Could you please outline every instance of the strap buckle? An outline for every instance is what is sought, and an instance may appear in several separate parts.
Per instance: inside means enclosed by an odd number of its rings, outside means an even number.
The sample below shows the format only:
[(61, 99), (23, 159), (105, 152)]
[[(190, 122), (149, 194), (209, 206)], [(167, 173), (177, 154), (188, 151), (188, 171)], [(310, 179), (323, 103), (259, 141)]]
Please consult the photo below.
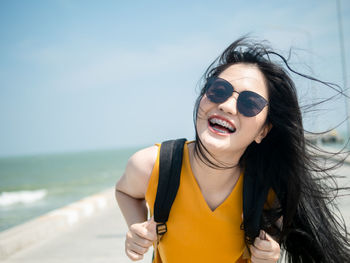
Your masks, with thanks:
[(156, 228), (157, 235), (161, 235), (160, 236), (164, 235), (167, 231), (167, 227), (166, 223), (157, 223)]

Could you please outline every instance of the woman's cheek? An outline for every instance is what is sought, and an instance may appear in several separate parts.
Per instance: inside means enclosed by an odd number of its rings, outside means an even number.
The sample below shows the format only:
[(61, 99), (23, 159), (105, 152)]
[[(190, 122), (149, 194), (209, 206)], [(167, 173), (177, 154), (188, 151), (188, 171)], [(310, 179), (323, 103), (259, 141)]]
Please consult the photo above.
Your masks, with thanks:
[(203, 98), (200, 102), (198, 109), (197, 116), (197, 121), (199, 121), (201, 119), (206, 119), (207, 114), (210, 108), (209, 102), (211, 104), (213, 104), (208, 101), (208, 100)]
[(199, 106), (199, 110), (201, 110), (203, 114), (206, 114), (211, 110), (217, 106), (218, 105), (214, 103), (209, 100), (206, 96), (207, 95), (204, 95), (200, 102)]

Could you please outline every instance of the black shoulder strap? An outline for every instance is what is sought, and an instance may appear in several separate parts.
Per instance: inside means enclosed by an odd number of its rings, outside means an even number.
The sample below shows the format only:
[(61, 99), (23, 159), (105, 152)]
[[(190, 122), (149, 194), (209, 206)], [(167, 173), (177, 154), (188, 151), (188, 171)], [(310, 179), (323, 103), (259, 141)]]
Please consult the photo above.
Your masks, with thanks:
[[(161, 144), (159, 162), (159, 178), (157, 192), (154, 207), (154, 218), (155, 222), (161, 223), (165, 228), (165, 229), (160, 230), (164, 233), (158, 233), (163, 235), (166, 232), (166, 223), (168, 219), (171, 207), (175, 199), (180, 182), (180, 176), (182, 164), (184, 145), (187, 139), (178, 139), (174, 140), (166, 141)], [(158, 232), (158, 226), (157, 229)]]
[(261, 186), (254, 177), (247, 173), (244, 175), (243, 188), (243, 205), (244, 225), (244, 229), (247, 235), (257, 237), (261, 228), (261, 218), (264, 205), (267, 199), (269, 189), (268, 185)]

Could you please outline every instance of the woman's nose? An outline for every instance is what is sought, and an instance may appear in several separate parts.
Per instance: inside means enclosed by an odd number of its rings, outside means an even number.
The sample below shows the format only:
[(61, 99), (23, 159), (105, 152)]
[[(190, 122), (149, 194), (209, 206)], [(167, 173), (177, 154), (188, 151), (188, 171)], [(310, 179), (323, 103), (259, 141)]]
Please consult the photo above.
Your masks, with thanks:
[(233, 94), (232, 96), (228, 98), (225, 102), (219, 104), (218, 106), (220, 110), (226, 113), (233, 114), (231, 115), (236, 115), (237, 113), (237, 95)]

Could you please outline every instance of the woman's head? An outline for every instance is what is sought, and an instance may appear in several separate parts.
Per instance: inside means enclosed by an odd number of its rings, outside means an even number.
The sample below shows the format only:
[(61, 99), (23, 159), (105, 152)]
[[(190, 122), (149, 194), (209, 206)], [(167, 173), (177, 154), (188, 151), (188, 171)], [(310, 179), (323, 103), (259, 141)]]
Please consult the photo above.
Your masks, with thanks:
[(199, 138), (210, 152), (222, 155), (222, 151), (239, 156), (253, 140), (259, 144), (269, 131), (270, 125), (267, 121), (268, 105), (268, 91), (264, 77), (260, 70), (253, 64), (237, 63), (231, 65), (224, 70), (216, 77), (210, 78), (204, 88), (205, 93), (200, 101), (196, 127)]
[[(278, 141), (284, 139), (288, 140), (289, 136), (296, 137), (297, 141), (303, 142), (303, 131), (301, 117), (294, 84), (282, 66), (270, 60), (270, 56), (282, 57), (273, 51), (268, 47), (261, 43), (249, 41), (245, 39), (239, 39), (233, 43), (223, 52), (221, 56), (210, 65), (205, 74), (205, 82), (195, 105), (194, 116), (197, 144), (196, 151), (201, 159), (213, 165), (206, 157), (205, 152), (210, 152), (210, 146), (205, 141), (201, 142), (201, 136), (203, 132), (199, 127), (204, 125), (204, 122), (208, 123), (207, 116), (203, 110), (203, 105), (207, 106), (208, 96), (208, 87), (213, 79), (218, 78), (222, 78), (230, 83), (239, 92), (246, 90), (253, 91), (267, 101), (266, 106), (263, 100), (249, 99), (243, 100), (243, 102), (253, 104), (260, 103), (262, 110), (253, 116), (247, 117), (244, 110), (240, 110), (240, 108), (236, 101), (238, 94), (234, 92), (230, 99), (229, 99), (222, 104), (227, 108), (231, 102), (231, 110), (238, 114), (235, 118), (242, 121), (242, 128), (245, 123), (250, 132), (246, 133), (245, 139), (238, 147), (244, 151), (246, 147), (251, 146), (255, 148), (264, 142)], [(215, 113), (222, 112), (221, 103), (216, 103), (217, 107)], [(234, 116), (224, 113), (224, 116)], [(232, 144), (238, 143), (232, 140)], [(255, 107), (250, 105), (244, 107)], [(269, 141), (265, 139), (272, 137)], [(216, 139), (216, 144), (220, 141)]]

